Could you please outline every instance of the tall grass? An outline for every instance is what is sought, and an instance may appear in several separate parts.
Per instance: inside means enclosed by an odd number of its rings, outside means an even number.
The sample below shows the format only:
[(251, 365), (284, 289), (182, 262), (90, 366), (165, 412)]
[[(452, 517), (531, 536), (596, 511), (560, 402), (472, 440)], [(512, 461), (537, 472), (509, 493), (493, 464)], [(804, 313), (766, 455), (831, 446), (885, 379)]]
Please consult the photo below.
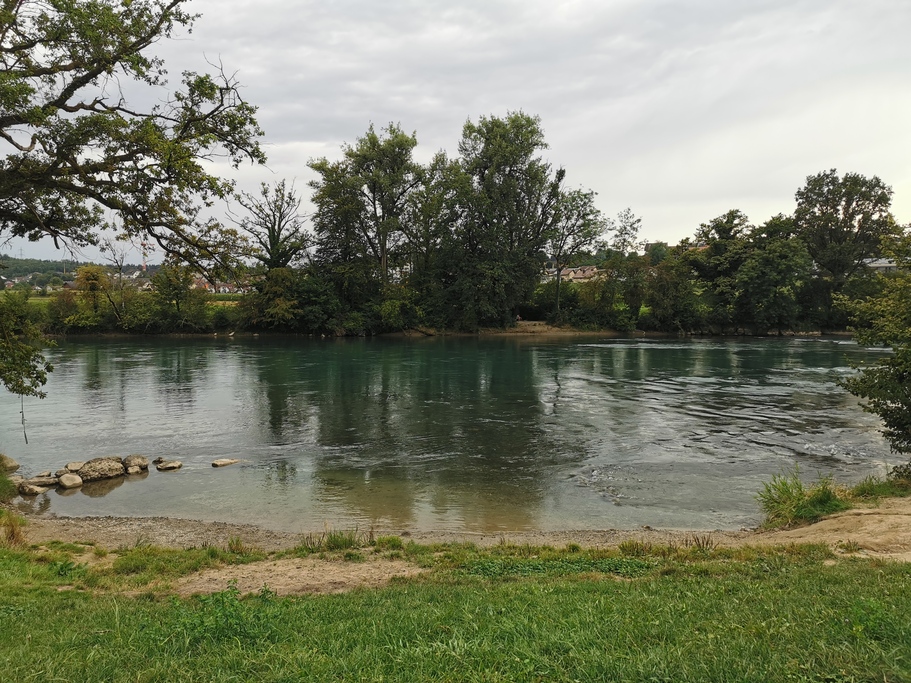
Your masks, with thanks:
[(6, 473), (0, 470), (0, 503), (4, 503), (13, 499), (17, 494), (17, 487), (9, 478)]
[(813, 484), (805, 485), (801, 479), (799, 470), (796, 466), (789, 474), (773, 476), (772, 481), (764, 484), (757, 497), (765, 517), (763, 525), (767, 528), (780, 528), (815, 522), (824, 516), (851, 508), (850, 503), (838, 495), (831, 477), (821, 477)]
[(0, 546), (10, 548), (19, 548), (26, 546), (26, 539), (22, 529), (24, 520), (11, 511), (0, 509)]

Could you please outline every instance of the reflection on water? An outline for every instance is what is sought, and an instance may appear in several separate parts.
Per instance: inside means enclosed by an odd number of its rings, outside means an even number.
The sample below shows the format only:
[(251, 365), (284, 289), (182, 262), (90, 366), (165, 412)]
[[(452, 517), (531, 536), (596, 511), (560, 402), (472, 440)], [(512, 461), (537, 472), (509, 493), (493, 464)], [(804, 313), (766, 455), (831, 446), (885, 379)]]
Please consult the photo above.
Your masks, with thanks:
[[(884, 466), (889, 451), (876, 430), (877, 422), (834, 382), (872, 352), (848, 344), (823, 340), (670, 341), (614, 340), (600, 342), (526, 341), (505, 338), (396, 340), (220, 339), (198, 340), (107, 340), (64, 343), (50, 353), (55, 366), (46, 400), (25, 402), (30, 445), (21, 442), (17, 399), (0, 395), (0, 447), (34, 472), (93, 457), (136, 453), (184, 460), (182, 471), (85, 486), (77, 495), (48, 494), (20, 504), (63, 514), (163, 515), (250, 522), (288, 530), (314, 529), (323, 525), (484, 530), (629, 527), (637, 525), (728, 528), (756, 522), (755, 494), (762, 482), (798, 462), (810, 477), (819, 472), (854, 480)], [(218, 471), (209, 466), (214, 457), (239, 457), (243, 464)]]

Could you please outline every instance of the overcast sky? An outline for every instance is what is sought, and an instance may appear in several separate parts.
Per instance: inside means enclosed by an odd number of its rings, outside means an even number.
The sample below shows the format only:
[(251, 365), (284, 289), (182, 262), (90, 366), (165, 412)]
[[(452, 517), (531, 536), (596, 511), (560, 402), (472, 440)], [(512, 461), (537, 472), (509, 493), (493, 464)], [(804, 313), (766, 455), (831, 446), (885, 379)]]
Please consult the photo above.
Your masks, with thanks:
[[(540, 116), (549, 146), (544, 156), (555, 166), (566, 167), (568, 184), (596, 190), (601, 210), (612, 216), (627, 206), (643, 219), (641, 237), (675, 243), (727, 209), (740, 208), (756, 223), (794, 208), (794, 193), (807, 176), (831, 168), (878, 176), (894, 188), (893, 212), (901, 224), (911, 220), (911, 3), (904, 0), (547, 0), (410, 0), (193, 0), (188, 8), (202, 14), (191, 34), (155, 46), (174, 76), (185, 69), (206, 70), (205, 60), (220, 61), (243, 83), (245, 99), (258, 106), (269, 167), (223, 168), (243, 189), (254, 190), (260, 182), (289, 178), (309, 197), (307, 160), (316, 157), (338, 158), (340, 145), (362, 136), (371, 121), (379, 127), (393, 121), (418, 135), (417, 159), (425, 161), (441, 148), (454, 157), (465, 119), (520, 110)], [(25, 245), (22, 253), (53, 259), (53, 249)]]

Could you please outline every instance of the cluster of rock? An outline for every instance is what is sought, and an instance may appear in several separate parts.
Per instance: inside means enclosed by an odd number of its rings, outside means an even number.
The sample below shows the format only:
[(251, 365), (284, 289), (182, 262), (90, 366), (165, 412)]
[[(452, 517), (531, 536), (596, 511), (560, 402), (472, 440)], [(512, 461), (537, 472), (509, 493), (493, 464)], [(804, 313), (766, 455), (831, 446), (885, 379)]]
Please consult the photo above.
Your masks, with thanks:
[(53, 488), (72, 489), (80, 487), (85, 483), (117, 478), (128, 475), (139, 474), (148, 470), (149, 462), (145, 456), (131, 455), (124, 458), (112, 457), (97, 458), (83, 462), (76, 461), (68, 463), (64, 468), (54, 473), (48, 471), (27, 479), (23, 479), (18, 482), (18, 490), (21, 495), (38, 495), (46, 492)]
[[(88, 483), (114, 479), (131, 475), (140, 475), (148, 471), (151, 462), (143, 455), (130, 455), (124, 458), (114, 457), (97, 458), (83, 462), (70, 462), (62, 469), (55, 472), (47, 471), (30, 478), (14, 475), (9, 477), (17, 486), (20, 495), (27, 496), (39, 495), (55, 488), (67, 490), (78, 488)], [(184, 466), (182, 462), (159, 457), (152, 461), (158, 471), (174, 471)], [(11, 458), (0, 454), (0, 470), (7, 472), (14, 472), (19, 469), (19, 464)], [(240, 460), (223, 458), (213, 461), (212, 467), (222, 467), (240, 462)]]

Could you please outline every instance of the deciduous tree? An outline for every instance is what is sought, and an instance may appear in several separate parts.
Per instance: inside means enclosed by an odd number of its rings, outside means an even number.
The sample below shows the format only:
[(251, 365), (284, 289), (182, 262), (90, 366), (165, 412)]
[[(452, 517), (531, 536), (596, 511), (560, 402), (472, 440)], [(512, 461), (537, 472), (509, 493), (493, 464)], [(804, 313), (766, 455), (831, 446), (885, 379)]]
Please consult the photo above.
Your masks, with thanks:
[[(232, 233), (204, 216), (204, 206), (231, 193), (232, 183), (213, 174), (207, 163), (221, 156), (236, 166), (245, 160), (265, 161), (257, 139), (261, 135), (253, 107), (242, 99), (236, 80), (219, 69), (214, 75), (184, 71), (179, 88), (168, 88), (163, 61), (149, 52), (156, 42), (191, 27), (196, 17), (183, 10), (188, 0), (105, 0), (79, 1), (5, 0), (0, 7), (0, 237), (17, 236), (33, 240), (50, 237), (59, 245), (97, 244), (100, 230), (113, 225), (107, 218), (115, 214), (120, 232), (156, 244), (170, 255), (208, 267), (226, 266), (237, 243)], [(161, 103), (146, 109), (126, 101), (127, 89), (135, 102), (153, 100)], [(20, 329), (14, 319), (1, 322), (5, 330)], [(13, 351), (28, 355), (30, 347)]]
[(609, 223), (594, 203), (595, 193), (591, 191), (572, 190), (561, 193), (556, 210), (556, 218), (546, 246), (548, 253), (555, 262), (556, 277), (555, 315), (559, 318), (560, 312), (561, 274), (573, 256), (594, 246), (603, 236), (608, 228)]
[(884, 282), (881, 294), (863, 301), (847, 302), (855, 320), (857, 340), (865, 344), (882, 344), (892, 346), (895, 354), (843, 382), (844, 386), (855, 395), (868, 400), (865, 409), (880, 416), (884, 424), (884, 433), (894, 451), (901, 453), (911, 453), (911, 227), (901, 237), (886, 241), (885, 253), (895, 259), (898, 270), (894, 273), (882, 276)]
[(287, 267), (298, 260), (310, 244), (310, 239), (304, 223), (305, 219), (300, 213), (301, 200), (293, 188), (283, 180), (271, 187), (263, 182), (258, 196), (247, 193), (239, 193), (235, 198), (248, 214), (239, 218), (238, 226), (253, 239), (254, 245), (251, 255), (268, 270)]
[[(203, 217), (201, 206), (229, 193), (232, 183), (209, 172), (204, 162), (223, 156), (236, 165), (245, 160), (265, 160), (256, 139), (261, 133), (254, 117), (255, 109), (241, 98), (236, 80), (222, 72), (214, 75), (183, 72), (181, 87), (169, 93), (163, 61), (149, 52), (155, 43), (179, 30), (190, 30), (195, 17), (182, 9), (188, 0), (94, 0), (90, 2), (48, 2), (23, 0), (4, 2), (0, 16), (0, 60), (4, 66), (0, 86), (0, 140), (5, 154), (0, 166), (0, 233), (79, 245), (96, 244), (107, 211), (117, 214), (122, 232), (155, 242), (167, 252), (195, 261), (220, 261), (225, 258), (217, 227)], [(151, 97), (164, 102), (147, 109), (129, 105), (120, 82), (132, 80), (137, 100), (143, 99), (137, 87), (147, 87)]]

